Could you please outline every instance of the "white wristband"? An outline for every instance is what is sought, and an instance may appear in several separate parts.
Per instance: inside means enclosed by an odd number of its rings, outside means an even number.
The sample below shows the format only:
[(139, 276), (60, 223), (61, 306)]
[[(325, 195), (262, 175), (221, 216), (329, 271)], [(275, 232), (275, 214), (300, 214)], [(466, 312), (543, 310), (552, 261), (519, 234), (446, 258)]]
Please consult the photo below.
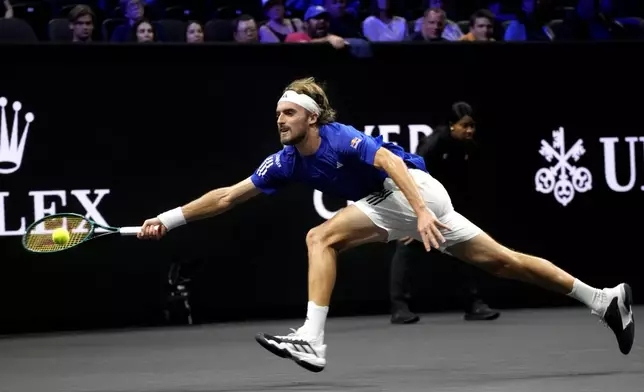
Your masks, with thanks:
[(168, 231), (180, 226), (184, 225), (187, 223), (183, 214), (181, 207), (176, 208), (168, 211), (161, 214), (157, 217), (166, 228)]

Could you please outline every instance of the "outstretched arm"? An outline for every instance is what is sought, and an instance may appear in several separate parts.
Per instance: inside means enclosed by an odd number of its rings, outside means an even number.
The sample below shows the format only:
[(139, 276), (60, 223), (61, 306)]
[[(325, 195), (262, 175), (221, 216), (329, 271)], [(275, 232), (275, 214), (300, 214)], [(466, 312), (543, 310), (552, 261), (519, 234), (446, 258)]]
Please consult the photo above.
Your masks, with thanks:
[(253, 183), (250, 178), (248, 178), (232, 186), (220, 188), (210, 191), (197, 199), (185, 205), (163, 213), (156, 217), (145, 221), (139, 234), (138, 237), (142, 239), (152, 238), (153, 239), (159, 239), (170, 230), (189, 222), (216, 216), (231, 209), (236, 205), (248, 200), (261, 192)]
[(232, 186), (220, 188), (210, 191), (199, 198), (181, 207), (184, 218), (186, 222), (194, 221), (211, 217), (218, 215), (231, 209), (235, 206), (248, 200), (262, 192), (251, 182), (250, 177)]

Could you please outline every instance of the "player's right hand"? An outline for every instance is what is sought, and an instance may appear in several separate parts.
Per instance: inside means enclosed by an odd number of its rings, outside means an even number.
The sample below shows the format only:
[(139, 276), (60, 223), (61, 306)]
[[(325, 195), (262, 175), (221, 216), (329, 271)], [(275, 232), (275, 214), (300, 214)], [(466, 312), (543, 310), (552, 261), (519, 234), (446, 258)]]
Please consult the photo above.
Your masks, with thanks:
[(450, 230), (450, 228), (441, 222), (427, 209), (418, 215), (418, 230), (423, 240), (426, 249), (429, 253), (432, 247), (438, 249), (440, 248), (440, 244), (445, 243), (445, 239), (440, 230), (441, 229), (446, 230)]
[(158, 218), (153, 218), (145, 221), (142, 226), (141, 229), (137, 235), (137, 238), (142, 239), (150, 239), (159, 240), (167, 233), (167, 229), (161, 222)]

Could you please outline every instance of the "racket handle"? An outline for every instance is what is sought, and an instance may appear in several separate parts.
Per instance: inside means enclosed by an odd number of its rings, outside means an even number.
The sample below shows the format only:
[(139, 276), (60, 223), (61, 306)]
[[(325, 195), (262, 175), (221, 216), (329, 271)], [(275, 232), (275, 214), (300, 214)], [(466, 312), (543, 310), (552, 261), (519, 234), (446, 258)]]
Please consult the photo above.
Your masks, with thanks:
[[(134, 227), (122, 227), (119, 229), (119, 233), (122, 235), (136, 235), (140, 232), (141, 228), (140, 226), (136, 226)], [(159, 226), (156, 226), (154, 227), (158, 229)]]
[(119, 229), (119, 233), (122, 235), (135, 235), (139, 233), (141, 229), (140, 225), (135, 227), (122, 227)]

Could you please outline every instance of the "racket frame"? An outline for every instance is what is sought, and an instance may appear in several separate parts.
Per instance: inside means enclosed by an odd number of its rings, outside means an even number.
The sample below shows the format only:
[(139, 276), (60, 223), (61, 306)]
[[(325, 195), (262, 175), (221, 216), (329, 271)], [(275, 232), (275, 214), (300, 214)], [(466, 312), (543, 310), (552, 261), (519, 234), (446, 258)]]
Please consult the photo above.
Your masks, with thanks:
[[(57, 213), (55, 214), (48, 215), (30, 224), (22, 238), (21, 243), (24, 249), (32, 253), (36, 253), (40, 254), (47, 253), (55, 253), (68, 250), (76, 247), (90, 240), (117, 233), (129, 236), (138, 234), (141, 228), (140, 226), (115, 227), (102, 225), (83, 215), (75, 213)], [(28, 237), (28, 233), (38, 225), (52, 218), (56, 218), (57, 217), (63, 218), (66, 217), (70, 217), (82, 219), (89, 225), (88, 234), (83, 240), (71, 246), (56, 250), (50, 251), (38, 251), (28, 248), (26, 242)], [(96, 234), (97, 228), (106, 230), (108, 231)]]

